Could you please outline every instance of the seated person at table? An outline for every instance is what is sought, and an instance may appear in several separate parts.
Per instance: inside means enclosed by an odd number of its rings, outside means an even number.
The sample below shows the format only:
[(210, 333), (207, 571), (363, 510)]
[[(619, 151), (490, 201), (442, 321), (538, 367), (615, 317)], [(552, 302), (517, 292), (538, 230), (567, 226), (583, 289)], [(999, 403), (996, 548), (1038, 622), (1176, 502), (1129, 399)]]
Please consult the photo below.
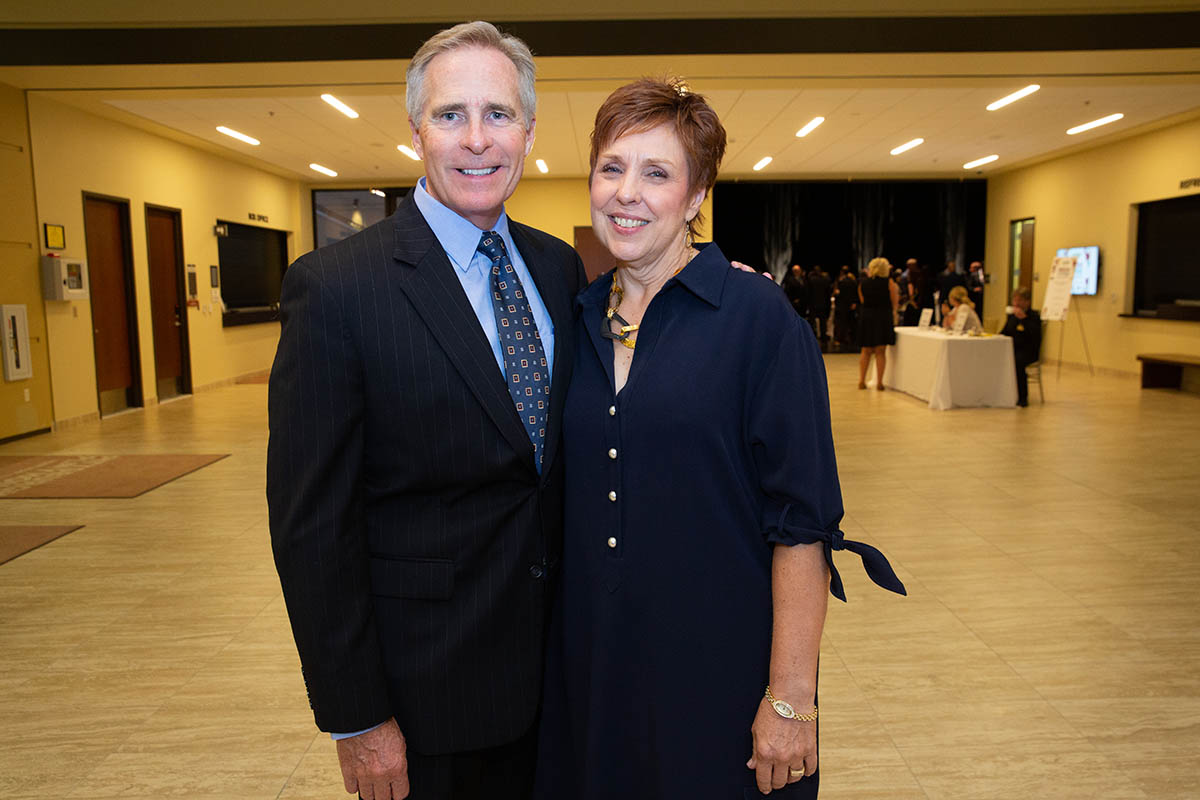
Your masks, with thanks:
[(944, 315), (942, 324), (945, 329), (952, 329), (959, 314), (967, 314), (967, 319), (963, 328), (963, 332), (982, 332), (982, 324), (974, 309), (974, 305), (969, 299), (967, 289), (963, 286), (954, 286), (949, 293), (949, 311)]
[(1017, 405), (1023, 407), (1028, 406), (1028, 389), (1026, 367), (1039, 360), (1042, 329), (1039, 312), (1030, 309), (1031, 298), (1029, 289), (1019, 287), (1014, 291), (1012, 299), (1012, 310), (1001, 333), (1012, 338), (1014, 351), (1018, 396)]

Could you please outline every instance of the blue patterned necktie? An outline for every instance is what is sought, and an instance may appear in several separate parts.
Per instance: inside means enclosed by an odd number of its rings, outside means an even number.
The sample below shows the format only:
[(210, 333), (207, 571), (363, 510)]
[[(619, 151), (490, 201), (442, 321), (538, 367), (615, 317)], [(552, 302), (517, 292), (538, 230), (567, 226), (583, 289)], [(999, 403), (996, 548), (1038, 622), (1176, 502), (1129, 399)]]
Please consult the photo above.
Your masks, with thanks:
[(540, 471), (549, 401), (550, 379), (541, 339), (520, 280), (512, 265), (501, 236), (497, 232), (489, 231), (483, 234), (477, 250), (491, 260), (491, 286), (498, 333), (505, 368), (506, 382), (517, 411), (534, 447), (535, 463)]

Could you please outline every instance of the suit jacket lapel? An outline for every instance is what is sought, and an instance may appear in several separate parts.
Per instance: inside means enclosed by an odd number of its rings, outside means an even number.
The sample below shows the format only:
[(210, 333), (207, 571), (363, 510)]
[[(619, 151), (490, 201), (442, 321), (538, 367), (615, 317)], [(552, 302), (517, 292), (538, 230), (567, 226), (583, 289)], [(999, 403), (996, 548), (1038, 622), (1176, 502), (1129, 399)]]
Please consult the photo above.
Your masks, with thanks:
[(407, 199), (395, 212), (394, 257), (406, 265), (399, 273), (399, 285), (470, 389), (506, 439), (518, 452), (527, 453), (529, 468), (534, 469), (531, 445), (497, 365), (494, 354), (448, 258), (414, 203)]
[(573, 299), (567, 289), (564, 271), (568, 265), (551, 263), (535, 238), (527, 234), (526, 227), (509, 219), (510, 232), (554, 324), (554, 353), (545, 451), (543, 455), (542, 476), (547, 476), (557, 452), (561, 435), (561, 419), (574, 356), (574, 332)]

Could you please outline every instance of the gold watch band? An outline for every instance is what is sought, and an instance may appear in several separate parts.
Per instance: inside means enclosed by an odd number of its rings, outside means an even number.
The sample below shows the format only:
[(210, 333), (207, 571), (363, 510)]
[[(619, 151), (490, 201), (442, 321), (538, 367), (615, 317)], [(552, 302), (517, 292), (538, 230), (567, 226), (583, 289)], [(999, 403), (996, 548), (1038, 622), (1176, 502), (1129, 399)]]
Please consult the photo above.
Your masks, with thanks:
[(769, 684), (765, 691), (765, 698), (777, 714), (786, 719), (790, 719), (805, 722), (813, 722), (817, 720), (818, 716), (818, 708), (814, 705), (812, 712), (809, 714), (803, 714), (797, 713), (794, 707), (788, 702), (775, 698), (771, 692)]

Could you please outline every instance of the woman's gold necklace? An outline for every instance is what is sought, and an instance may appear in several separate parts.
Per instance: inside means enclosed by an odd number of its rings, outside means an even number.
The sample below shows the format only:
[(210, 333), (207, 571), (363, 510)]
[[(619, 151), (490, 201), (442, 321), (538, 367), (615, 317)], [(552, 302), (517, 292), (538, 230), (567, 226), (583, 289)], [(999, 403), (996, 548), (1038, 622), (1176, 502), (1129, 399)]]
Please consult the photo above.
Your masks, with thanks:
[[(619, 314), (618, 310), (623, 299), (624, 289), (617, 283), (620, 267), (618, 266), (614, 274), (609, 296), (609, 304), (606, 314), (606, 318), (609, 322), (601, 333), (607, 338), (611, 338), (632, 351), (636, 346), (636, 338), (630, 336), (639, 330), (641, 324), (631, 324)], [(683, 264), (673, 272), (672, 277), (679, 274), (682, 270), (698, 252), (693, 248), (688, 247), (688, 252)], [(611, 322), (614, 318), (618, 324), (618, 331), (614, 333), (611, 329)]]

